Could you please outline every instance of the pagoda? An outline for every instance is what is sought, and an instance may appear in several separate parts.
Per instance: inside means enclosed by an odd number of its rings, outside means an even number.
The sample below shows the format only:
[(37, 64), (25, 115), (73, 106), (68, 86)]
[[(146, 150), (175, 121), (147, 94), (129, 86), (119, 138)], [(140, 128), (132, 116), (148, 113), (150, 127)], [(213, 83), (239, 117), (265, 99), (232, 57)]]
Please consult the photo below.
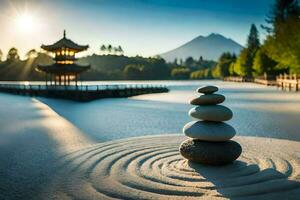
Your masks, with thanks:
[(75, 81), (75, 85), (77, 86), (78, 78), (80, 74), (90, 69), (90, 65), (82, 66), (75, 63), (76, 60), (75, 55), (77, 53), (88, 49), (90, 47), (87, 45), (79, 45), (75, 43), (71, 40), (66, 38), (66, 32), (64, 29), (63, 38), (51, 45), (42, 45), (41, 48), (46, 51), (54, 53), (55, 57), (54, 58), (55, 63), (51, 65), (38, 65), (37, 70), (46, 73), (46, 85), (48, 85), (48, 80), (52, 86), (53, 80), (55, 85), (64, 85), (66, 86), (71, 84), (71, 81)]

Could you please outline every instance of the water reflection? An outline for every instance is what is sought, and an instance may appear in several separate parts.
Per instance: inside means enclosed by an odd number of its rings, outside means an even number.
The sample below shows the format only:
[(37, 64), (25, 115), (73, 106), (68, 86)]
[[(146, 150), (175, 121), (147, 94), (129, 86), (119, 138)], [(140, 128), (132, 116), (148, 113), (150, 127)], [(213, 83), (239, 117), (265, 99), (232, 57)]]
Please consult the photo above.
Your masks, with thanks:
[(300, 134), (298, 134), (300, 127), (300, 93), (289, 93), (280, 91), (273, 87), (269, 87), (246, 83), (232, 83), (217, 81), (178, 81), (176, 82), (158, 82), (164, 84), (169, 85), (171, 92), (166, 94), (157, 94), (145, 95), (129, 99), (111, 99), (99, 100), (87, 103), (78, 103), (69, 101), (40, 98), (40, 100), (47, 104), (54, 110), (89, 135), (100, 141), (104, 141), (143, 135), (163, 134), (174, 133), (180, 133), (185, 123), (192, 121), (188, 114), (188, 110), (193, 107), (188, 104), (188, 100), (196, 95), (194, 91), (200, 85), (214, 84), (220, 87), (220, 93), (224, 94), (228, 100), (224, 103), (234, 111), (234, 117), (229, 123), (233, 125), (237, 130), (238, 135), (259, 136), (295, 140), (300, 141)]

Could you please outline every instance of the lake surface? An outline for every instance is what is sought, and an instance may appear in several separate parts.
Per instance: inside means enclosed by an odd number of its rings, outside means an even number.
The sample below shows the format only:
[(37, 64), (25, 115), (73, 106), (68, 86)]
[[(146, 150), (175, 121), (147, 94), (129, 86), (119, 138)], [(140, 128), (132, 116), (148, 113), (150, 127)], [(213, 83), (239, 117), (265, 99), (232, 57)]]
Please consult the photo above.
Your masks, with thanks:
[[(177, 133), (181, 133), (184, 125), (193, 119), (188, 116), (188, 112), (193, 106), (189, 105), (189, 100), (197, 95), (195, 91), (197, 87), (210, 84), (217, 85), (220, 89), (219, 93), (226, 95), (226, 100), (223, 104), (232, 109), (234, 116), (228, 123), (235, 127), (238, 135), (268, 137), (295, 140), (300, 141), (300, 93), (279, 91), (276, 87), (270, 87), (258, 85), (250, 83), (236, 83), (217, 81), (150, 81), (152, 83), (169, 85), (170, 93), (143, 95), (131, 98), (109, 99), (98, 100), (86, 103), (82, 103), (63, 100), (40, 98), (38, 99), (49, 106), (60, 115), (72, 123), (92, 139), (100, 142), (105, 141), (137, 136)], [(103, 84), (103, 82), (94, 82), (88, 84)], [(146, 83), (144, 82), (129, 82), (132, 83)]]

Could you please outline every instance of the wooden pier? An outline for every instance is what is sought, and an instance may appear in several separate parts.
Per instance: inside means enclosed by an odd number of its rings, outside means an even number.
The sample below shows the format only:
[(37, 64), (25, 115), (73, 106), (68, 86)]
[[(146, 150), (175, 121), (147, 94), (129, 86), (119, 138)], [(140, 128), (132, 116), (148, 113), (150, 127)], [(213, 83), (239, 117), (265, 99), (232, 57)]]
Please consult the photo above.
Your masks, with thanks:
[(236, 76), (227, 76), (229, 77), (225, 77), (224, 76), (223, 81), (236, 82), (253, 82), (253, 79), (251, 78)]
[(16, 84), (0, 84), (0, 92), (22, 95), (33, 96), (38, 96), (52, 98), (66, 99), (83, 102), (90, 101), (97, 99), (106, 98), (115, 98), (128, 97), (145, 94), (156, 93), (163, 93), (169, 91), (167, 87), (162, 85), (142, 84), (130, 84), (108, 85), (93, 85), (71, 86), (73, 85), (65, 86), (34, 85)]
[(276, 86), (277, 84), (276, 77), (273, 75), (267, 75), (266, 73), (262, 76), (254, 78), (254, 83), (265, 85), (270, 86)]
[(281, 88), (283, 90), (287, 90), (291, 91), (293, 90), (295, 91), (299, 91), (300, 82), (300, 78), (296, 74), (292, 75), (291, 75), (283, 74), (285, 75), (281, 75), (277, 76), (276, 80), (277, 84), (277, 87)]
[(253, 82), (259, 84), (270, 86), (278, 86), (276, 87), (283, 89), (281, 90), (295, 91), (299, 91), (300, 85), (300, 76), (296, 75), (298, 74), (289, 75), (287, 74), (276, 76), (277, 77), (268, 75), (265, 74), (264, 76), (253, 78), (255, 79), (246, 79), (243, 77), (234, 77), (232, 76), (223, 78), (224, 81), (239, 82)]

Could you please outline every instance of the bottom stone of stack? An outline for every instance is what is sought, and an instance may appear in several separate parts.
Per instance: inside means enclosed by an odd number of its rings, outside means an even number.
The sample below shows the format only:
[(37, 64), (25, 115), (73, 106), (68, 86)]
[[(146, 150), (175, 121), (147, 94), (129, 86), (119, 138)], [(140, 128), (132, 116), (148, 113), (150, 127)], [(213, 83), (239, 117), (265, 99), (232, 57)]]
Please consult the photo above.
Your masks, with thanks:
[(201, 164), (212, 165), (223, 165), (231, 163), (239, 157), (242, 151), (240, 144), (234, 141), (218, 142), (210, 142), (202, 141), (195, 139), (188, 139), (182, 143), (180, 147), (180, 151), (181, 155), (190, 161), (193, 162)]

